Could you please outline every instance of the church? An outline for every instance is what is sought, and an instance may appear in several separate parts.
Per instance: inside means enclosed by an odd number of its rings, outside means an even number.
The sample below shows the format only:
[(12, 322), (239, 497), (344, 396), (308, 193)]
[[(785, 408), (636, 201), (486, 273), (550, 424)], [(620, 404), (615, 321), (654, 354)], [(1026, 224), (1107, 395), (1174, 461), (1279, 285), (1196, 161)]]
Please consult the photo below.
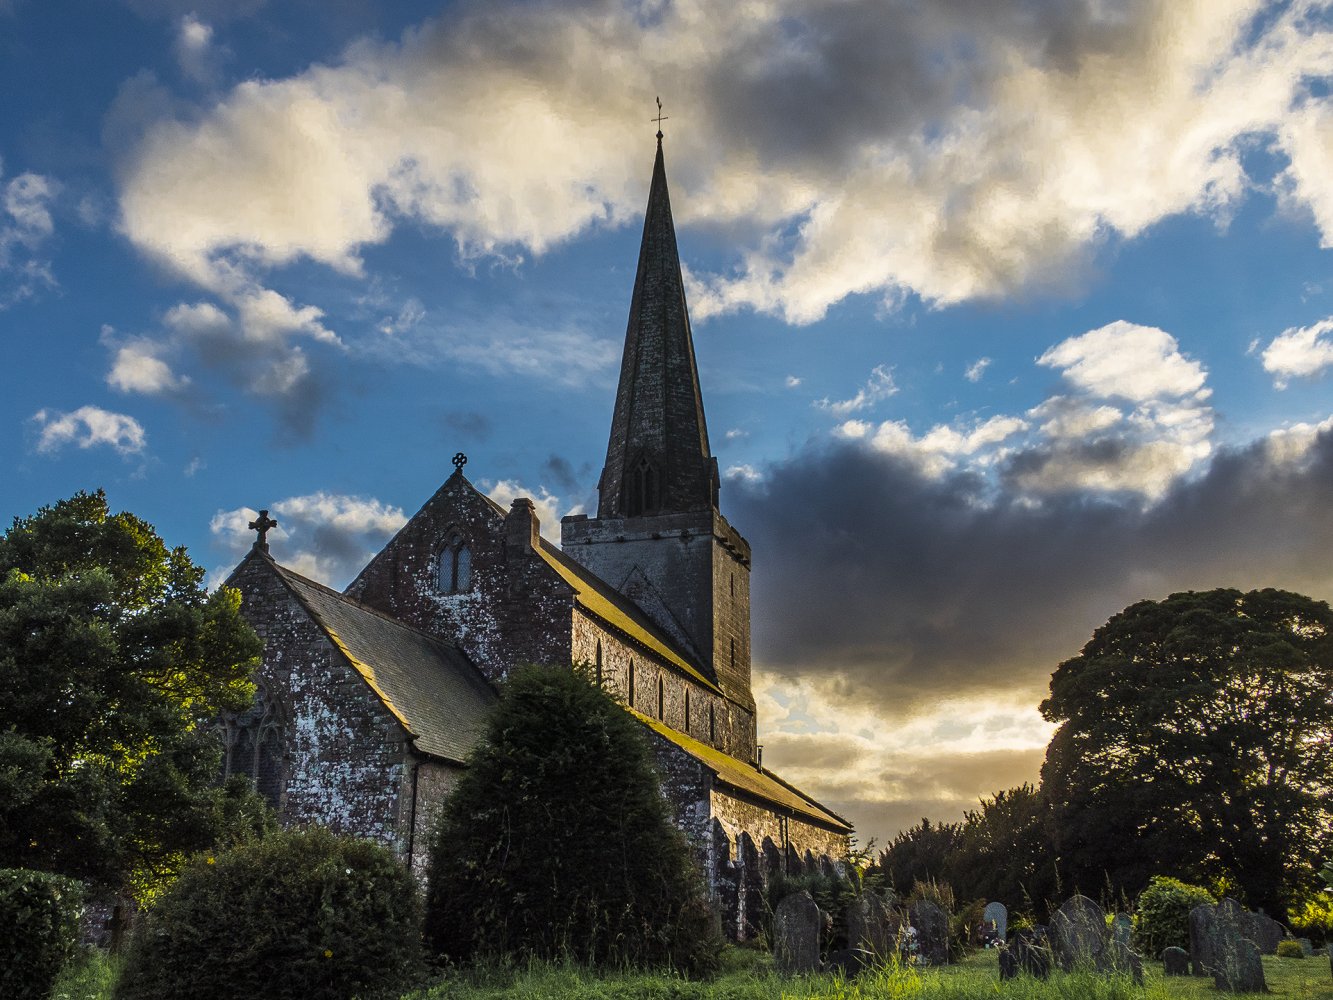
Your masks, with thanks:
[(832, 871), (848, 856), (851, 824), (762, 766), (751, 683), (750, 546), (719, 510), (719, 469), (710, 449), (671, 211), (660, 131), (596, 515), (564, 517), (558, 547), (542, 538), (533, 501), (521, 497), (504, 510), (473, 486), (465, 474), (466, 456), (454, 456), (455, 471), (341, 594), (287, 569), (268, 551), (266, 511), (253, 523), (258, 541), (226, 582), (242, 594), (242, 612), (265, 642), (256, 702), (246, 714), (223, 721), (226, 772), (250, 775), (287, 825), (314, 822), (390, 844), (422, 874), (433, 823), (483, 729), (485, 715), (510, 669), (529, 662), (585, 669), (646, 728), (677, 822), (694, 849), (731, 938), (746, 939), (757, 928), (764, 886), (773, 872)]

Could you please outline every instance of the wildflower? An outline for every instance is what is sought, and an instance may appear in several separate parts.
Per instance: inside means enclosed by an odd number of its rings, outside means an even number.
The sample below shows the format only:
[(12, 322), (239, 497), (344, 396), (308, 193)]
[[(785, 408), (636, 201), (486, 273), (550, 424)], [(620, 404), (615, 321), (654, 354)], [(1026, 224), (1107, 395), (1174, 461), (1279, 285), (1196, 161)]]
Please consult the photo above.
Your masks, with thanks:
[(332, 950), (326, 949), (323, 954), (326, 959), (332, 958), (333, 954)]

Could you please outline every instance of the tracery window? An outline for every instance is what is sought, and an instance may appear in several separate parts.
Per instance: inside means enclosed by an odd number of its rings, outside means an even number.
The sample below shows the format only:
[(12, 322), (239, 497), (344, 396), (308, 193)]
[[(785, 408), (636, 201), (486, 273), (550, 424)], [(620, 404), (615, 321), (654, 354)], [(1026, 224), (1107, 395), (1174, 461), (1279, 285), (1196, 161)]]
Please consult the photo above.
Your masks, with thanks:
[(226, 713), (221, 722), (224, 747), (222, 770), (223, 779), (239, 774), (247, 776), (270, 805), (276, 808), (283, 784), (282, 738), (283, 732), (281, 712), (263, 687), (259, 685), (253, 705), (243, 713)]
[(437, 586), (440, 593), (451, 594), (462, 593), (471, 589), (472, 580), (470, 548), (461, 532), (455, 530), (449, 533), (438, 557), (437, 568)]
[(659, 475), (654, 465), (645, 457), (641, 457), (627, 472), (625, 487), (625, 512), (627, 516), (639, 516), (656, 512), (660, 506), (659, 491)]

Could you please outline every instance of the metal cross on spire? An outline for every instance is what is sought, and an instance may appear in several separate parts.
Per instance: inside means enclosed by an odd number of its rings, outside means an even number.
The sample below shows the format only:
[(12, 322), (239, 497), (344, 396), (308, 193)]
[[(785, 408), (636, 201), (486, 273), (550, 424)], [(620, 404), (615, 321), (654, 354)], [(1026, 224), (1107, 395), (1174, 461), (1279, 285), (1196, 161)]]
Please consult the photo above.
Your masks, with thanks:
[(269, 517), (269, 511), (265, 509), (260, 511), (258, 517), (254, 520), (249, 522), (248, 527), (257, 532), (257, 536), (254, 547), (264, 552), (268, 552), (267, 534), (270, 529), (278, 525), (278, 520)]
[(661, 128), (661, 122), (665, 120), (669, 120), (669, 116), (662, 115), (662, 103), (658, 95), (656, 102), (658, 112), (656, 118), (649, 121), (655, 121), (658, 127), (656, 137), (659, 142), (664, 138)]

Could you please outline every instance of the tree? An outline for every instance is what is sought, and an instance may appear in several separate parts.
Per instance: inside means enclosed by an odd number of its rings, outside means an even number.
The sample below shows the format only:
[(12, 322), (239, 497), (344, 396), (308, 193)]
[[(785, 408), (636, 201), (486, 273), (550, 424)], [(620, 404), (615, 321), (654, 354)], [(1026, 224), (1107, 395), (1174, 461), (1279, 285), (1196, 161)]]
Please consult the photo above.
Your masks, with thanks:
[(1047, 831), (1047, 805), (1040, 791), (1028, 783), (981, 800), (980, 808), (966, 813), (949, 857), (947, 867), (953, 884), (961, 897), (1002, 901), (1011, 909), (1030, 906), (1039, 914), (1045, 914), (1047, 903), (1057, 902), (1055, 861)]
[(0, 867), (34, 868), (73, 876), (113, 890), (146, 896), (158, 880), (178, 869), (186, 852), (207, 847), (230, 815), (254, 822), (237, 802), (241, 788), (218, 789), (219, 744), (208, 724), (224, 709), (243, 710), (254, 696), (250, 675), (262, 645), (239, 615), (239, 594), (225, 588), (208, 595), (201, 570), (181, 548), (168, 549), (150, 525), (128, 513), (109, 513), (105, 494), (78, 494), (16, 521), (0, 541)]
[(878, 867), (886, 883), (901, 897), (907, 897), (917, 882), (928, 883), (935, 881), (950, 882), (953, 875), (952, 867), (953, 853), (957, 846), (960, 833), (960, 823), (938, 823), (933, 825), (929, 819), (923, 818), (919, 824), (899, 833), (880, 855)]
[(1106, 885), (1133, 897), (1159, 872), (1203, 883), (1224, 877), (1240, 887), (1248, 903), (1280, 918), (1290, 900), (1309, 888), (1313, 873), (1309, 860), (1325, 847), (1333, 814), (1333, 617), (1327, 603), (1272, 589), (1247, 593), (1223, 589), (1175, 594), (1162, 601), (1136, 603), (1098, 629), (1082, 652), (1056, 669), (1042, 714), (1060, 725), (1049, 746), (1042, 774), (1044, 792), (1052, 806), (1050, 832), (1068, 883), (1094, 895)]
[(672, 824), (647, 744), (645, 729), (599, 688), (572, 670), (529, 666), (511, 675), (466, 771), (446, 803), (433, 847), (427, 895), (426, 938), (436, 951), (456, 960), (478, 956), (563, 957), (601, 964), (670, 965), (692, 974), (709, 970), (720, 944), (683, 836)]

